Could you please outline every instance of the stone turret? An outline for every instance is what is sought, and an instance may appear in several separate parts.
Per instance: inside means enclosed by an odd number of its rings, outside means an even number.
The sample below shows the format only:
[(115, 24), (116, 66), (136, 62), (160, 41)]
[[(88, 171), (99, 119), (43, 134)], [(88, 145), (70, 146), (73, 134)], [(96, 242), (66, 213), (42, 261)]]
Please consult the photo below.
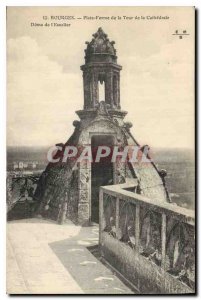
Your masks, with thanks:
[[(41, 176), (34, 198), (38, 201), (37, 212), (47, 217), (58, 220), (68, 218), (82, 225), (88, 225), (92, 221), (98, 222), (98, 198), (99, 186), (124, 183), (129, 179), (138, 182), (136, 192), (155, 199), (159, 201), (169, 201), (168, 193), (165, 188), (164, 181), (161, 177), (154, 163), (150, 162), (145, 165), (141, 162), (131, 163), (127, 161), (123, 163), (119, 162), (107, 162), (103, 165), (87, 161), (87, 163), (77, 163), (72, 160), (63, 161), (66, 146), (73, 146), (77, 147), (78, 151), (86, 147), (91, 147), (93, 153), (99, 145), (106, 145), (113, 149), (117, 147), (119, 152), (127, 146), (139, 146), (131, 133), (132, 122), (124, 122), (124, 118), (127, 113), (121, 109), (120, 100), (120, 72), (122, 68), (117, 62), (116, 51), (114, 47), (114, 42), (109, 40), (107, 36), (100, 27), (97, 32), (93, 35), (91, 42), (87, 42), (87, 47), (85, 51), (85, 64), (80, 67), (83, 73), (84, 97), (84, 105), (83, 109), (76, 112), (81, 120), (72, 122), (75, 128), (73, 134), (65, 144), (59, 143), (60, 148), (57, 152), (55, 156), (58, 160), (57, 164), (49, 163), (46, 169)], [(99, 100), (99, 88), (102, 83), (104, 86), (104, 98)]]
[[(87, 46), (85, 53), (85, 64), (80, 67), (83, 72), (84, 94), (84, 109), (95, 109), (99, 101), (100, 100), (104, 100), (110, 109), (120, 109), (120, 70), (123, 68), (117, 64), (117, 60), (116, 51), (114, 47), (115, 42), (113, 41), (110, 42), (107, 36), (100, 27), (97, 32), (92, 36), (94, 37), (91, 42), (86, 42)], [(105, 99), (99, 99), (99, 84), (105, 84)]]

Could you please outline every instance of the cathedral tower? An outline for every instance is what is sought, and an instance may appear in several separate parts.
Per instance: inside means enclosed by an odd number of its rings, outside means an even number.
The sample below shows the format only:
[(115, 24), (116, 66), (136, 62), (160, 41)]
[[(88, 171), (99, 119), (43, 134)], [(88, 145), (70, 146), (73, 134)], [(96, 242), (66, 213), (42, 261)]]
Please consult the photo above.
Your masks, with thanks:
[(110, 184), (121, 184), (126, 182), (127, 180), (132, 181), (135, 186), (135, 192), (160, 201), (170, 201), (164, 183), (164, 178), (152, 162), (144, 165), (140, 162), (131, 163), (128, 161), (121, 163), (120, 161), (99, 163), (87, 161), (83, 163), (78, 163), (74, 160), (63, 161), (66, 146), (75, 146), (80, 151), (86, 147), (91, 147), (92, 151), (101, 145), (105, 145), (111, 148), (117, 147), (119, 152), (127, 146), (138, 146), (143, 151), (131, 133), (132, 122), (124, 122), (124, 118), (127, 113), (121, 109), (120, 100), (120, 72), (122, 68), (117, 62), (116, 51), (114, 47), (115, 42), (109, 40), (107, 36), (100, 27), (97, 32), (93, 35), (91, 42), (86, 42), (87, 46), (85, 52), (85, 64), (80, 67), (83, 73), (84, 105), (83, 109), (76, 112), (80, 119), (73, 122), (75, 129), (72, 135), (65, 144), (59, 143), (59, 148), (55, 156), (58, 160), (57, 164), (49, 163), (46, 169), (41, 176), (37, 188), (35, 195), (37, 206), (36, 212), (44, 216), (58, 220), (69, 218), (74, 222), (84, 225), (89, 225), (91, 221), (98, 222), (99, 202), (99, 187)]

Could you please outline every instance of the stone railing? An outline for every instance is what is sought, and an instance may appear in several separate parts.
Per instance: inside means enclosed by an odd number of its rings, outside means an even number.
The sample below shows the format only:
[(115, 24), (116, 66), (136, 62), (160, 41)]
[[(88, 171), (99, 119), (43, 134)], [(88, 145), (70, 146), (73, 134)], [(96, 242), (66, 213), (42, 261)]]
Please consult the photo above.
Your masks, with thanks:
[(131, 185), (124, 184), (102, 187), (100, 189), (100, 203), (99, 218), (100, 234), (99, 241), (100, 247), (103, 257), (128, 280), (139, 292), (152, 293), (193, 293), (195, 286), (195, 266), (194, 219), (194, 211), (169, 203), (156, 201), (135, 193), (135, 184)]
[(23, 172), (19, 172), (15, 171), (17, 172), (8, 172), (7, 177), (7, 219), (9, 220), (26, 218), (31, 217), (34, 207), (35, 204), (34, 199), (34, 194), (40, 174), (37, 172), (33, 172), (27, 173)]

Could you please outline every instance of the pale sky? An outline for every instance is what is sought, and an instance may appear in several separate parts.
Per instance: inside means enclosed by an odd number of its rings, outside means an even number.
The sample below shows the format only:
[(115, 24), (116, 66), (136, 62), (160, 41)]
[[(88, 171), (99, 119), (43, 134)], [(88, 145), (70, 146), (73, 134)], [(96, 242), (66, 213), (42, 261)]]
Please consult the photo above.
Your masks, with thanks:
[[(89, 41), (100, 26), (108, 35), (109, 39), (116, 42), (115, 46), (117, 50), (118, 62), (124, 68), (121, 72), (121, 107), (129, 112), (125, 120), (133, 123), (132, 133), (140, 144), (147, 144), (151, 147), (165, 147), (172, 148), (179, 147), (193, 148), (194, 138), (194, 8), (162, 7), (158, 8), (140, 7), (109, 7), (105, 8), (69, 7), (8, 7), (7, 13), (7, 145), (12, 146), (47, 146), (66, 141), (70, 136), (74, 128), (72, 124), (73, 120), (78, 119), (75, 111), (83, 108), (83, 89), (82, 74), (80, 67), (84, 62), (85, 41)], [(45, 23), (42, 16), (72, 16), (76, 17), (91, 16), (121, 16), (122, 20), (90, 20), (76, 19), (72, 21), (47, 21), (59, 23), (71, 23), (71, 27), (42, 27), (30, 26), (30, 22)], [(169, 16), (169, 20), (124, 20), (122, 16)], [(180, 32), (186, 30), (189, 34), (181, 39), (173, 34), (176, 29)]]

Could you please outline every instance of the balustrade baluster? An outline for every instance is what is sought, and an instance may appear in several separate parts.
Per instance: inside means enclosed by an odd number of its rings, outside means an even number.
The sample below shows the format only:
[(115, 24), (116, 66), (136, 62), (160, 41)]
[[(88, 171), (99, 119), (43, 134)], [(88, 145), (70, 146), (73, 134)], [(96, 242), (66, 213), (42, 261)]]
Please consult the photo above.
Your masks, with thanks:
[(163, 213), (162, 216), (161, 234), (161, 256), (162, 254), (161, 263), (161, 267), (165, 270), (166, 254), (166, 224), (167, 226), (166, 214)]
[(139, 251), (139, 245), (140, 229), (140, 205), (138, 204), (136, 204), (135, 217), (135, 248), (138, 253)]
[(104, 216), (103, 207), (103, 194), (104, 194), (102, 189), (100, 187), (99, 196), (99, 243), (100, 251), (101, 253), (102, 239), (102, 234), (104, 227), (103, 229), (104, 223), (104, 219), (103, 221)]
[(119, 239), (119, 199), (117, 196), (116, 201), (116, 238)]

